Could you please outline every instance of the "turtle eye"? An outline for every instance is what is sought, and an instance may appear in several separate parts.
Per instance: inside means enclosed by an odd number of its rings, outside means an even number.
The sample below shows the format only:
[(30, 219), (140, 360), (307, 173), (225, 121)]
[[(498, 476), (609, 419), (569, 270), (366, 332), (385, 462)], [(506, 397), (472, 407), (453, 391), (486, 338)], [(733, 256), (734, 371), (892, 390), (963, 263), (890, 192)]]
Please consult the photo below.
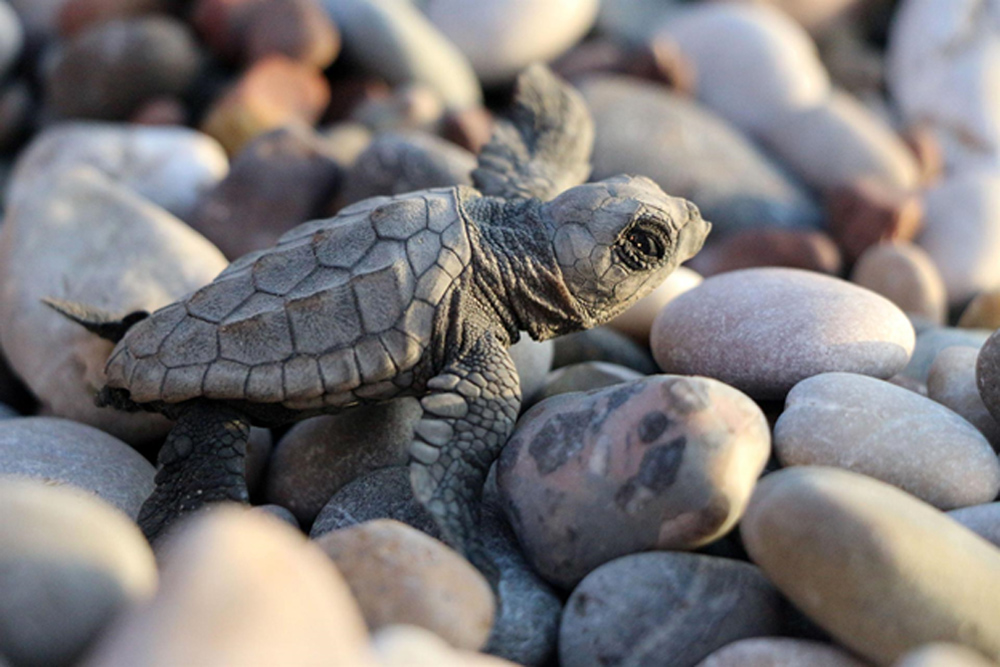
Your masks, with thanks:
[(653, 261), (662, 259), (665, 251), (665, 248), (661, 240), (656, 236), (648, 231), (641, 228), (631, 230), (627, 236), (627, 241), (637, 253)]
[(662, 231), (652, 225), (640, 222), (625, 232), (616, 247), (617, 253), (622, 262), (632, 270), (644, 270), (659, 263), (665, 256), (667, 252), (667, 244)]

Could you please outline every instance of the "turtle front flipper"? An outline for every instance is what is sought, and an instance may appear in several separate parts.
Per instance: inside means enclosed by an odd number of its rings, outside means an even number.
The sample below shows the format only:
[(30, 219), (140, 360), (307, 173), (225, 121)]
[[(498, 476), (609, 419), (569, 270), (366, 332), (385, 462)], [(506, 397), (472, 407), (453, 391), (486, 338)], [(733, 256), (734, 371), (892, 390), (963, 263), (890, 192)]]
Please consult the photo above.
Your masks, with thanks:
[(150, 542), (154, 542), (176, 521), (212, 502), (231, 501), (245, 503), (249, 501), (245, 478), (245, 457), (250, 428), (250, 422), (238, 413), (226, 407), (209, 403), (192, 405), (183, 411), (160, 451), (158, 458), (159, 468), (155, 478), (155, 489), (140, 510), (138, 523)]
[(430, 393), (420, 401), (425, 413), (415, 429), (415, 437), (410, 447), (411, 484), (416, 498), (430, 511), (448, 542), (476, 564), (478, 511), (483, 487), (490, 467), (513, 430), (520, 403), (520, 390), (517, 372), (507, 352), (489, 333), (478, 339), (469, 351), (447, 367), (427, 384)]

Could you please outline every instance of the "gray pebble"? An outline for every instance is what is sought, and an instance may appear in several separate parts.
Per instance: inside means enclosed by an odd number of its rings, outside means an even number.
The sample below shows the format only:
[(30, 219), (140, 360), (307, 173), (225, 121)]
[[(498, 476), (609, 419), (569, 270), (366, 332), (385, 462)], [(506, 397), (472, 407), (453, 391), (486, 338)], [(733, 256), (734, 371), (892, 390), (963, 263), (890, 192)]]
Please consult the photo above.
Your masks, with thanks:
[(543, 386), (549, 371), (552, 366), (554, 354), (554, 342), (550, 340), (540, 342), (532, 340), (527, 334), (522, 334), (520, 339), (508, 350), (519, 375), (522, 397), (522, 407), (533, 400), (534, 396)]
[(560, 394), (577, 391), (587, 391), (597, 389), (644, 377), (641, 373), (629, 368), (610, 363), (594, 361), (575, 364), (563, 367), (549, 373), (541, 392), (537, 395), (536, 400), (540, 401)]
[(901, 374), (920, 381), (926, 383), (933, 363), (941, 351), (948, 347), (955, 346), (966, 346), (978, 349), (982, 347), (985, 342), (993, 332), (985, 329), (963, 329), (947, 327), (937, 327), (923, 330), (917, 335), (916, 344), (908, 365), (902, 370)]
[(592, 329), (556, 338), (554, 343), (555, 349), (552, 367), (556, 369), (574, 364), (591, 361), (602, 361), (630, 368), (644, 375), (658, 373), (659, 369), (649, 351), (622, 334), (606, 327)]

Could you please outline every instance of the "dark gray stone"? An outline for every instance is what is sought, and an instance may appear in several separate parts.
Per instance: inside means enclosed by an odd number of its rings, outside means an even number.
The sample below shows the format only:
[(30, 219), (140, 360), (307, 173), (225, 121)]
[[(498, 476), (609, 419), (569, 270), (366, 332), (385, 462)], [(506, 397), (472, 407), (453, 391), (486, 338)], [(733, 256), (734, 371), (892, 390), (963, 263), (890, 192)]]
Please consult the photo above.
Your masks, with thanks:
[(555, 340), (555, 351), (552, 367), (556, 369), (585, 362), (600, 361), (627, 367), (645, 375), (654, 374), (660, 372), (649, 350), (641, 346), (623, 334), (606, 327), (599, 327), (561, 337)]
[(780, 595), (755, 566), (737, 561), (698, 554), (671, 552), (654, 552), (626, 556), (610, 562), (591, 572), (573, 592), (567, 603), (560, 627), (559, 650), (561, 667), (604, 667), (619, 665), (659, 667), (667, 660), (672, 667), (692, 667), (718, 648), (740, 639), (778, 634), (782, 631)]

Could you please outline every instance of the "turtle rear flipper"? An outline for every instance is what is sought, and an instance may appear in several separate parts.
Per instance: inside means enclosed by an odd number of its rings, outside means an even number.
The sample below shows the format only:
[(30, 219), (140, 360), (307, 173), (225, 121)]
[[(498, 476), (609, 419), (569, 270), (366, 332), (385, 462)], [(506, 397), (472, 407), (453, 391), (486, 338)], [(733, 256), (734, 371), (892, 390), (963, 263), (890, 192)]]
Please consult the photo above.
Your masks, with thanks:
[(43, 298), (42, 302), (57, 312), (82, 326), (99, 337), (115, 343), (119, 342), (133, 325), (149, 316), (148, 311), (136, 311), (122, 317), (92, 306), (75, 302), (54, 298)]
[(492, 138), (479, 154), (479, 165), (472, 174), (475, 187), (485, 194), (509, 199), (524, 198), (551, 199), (563, 191), (586, 181), (591, 171), (590, 157), (594, 140), (594, 124), (588, 108), (579, 93), (558, 78), (546, 66), (535, 64), (519, 76), (513, 109), (508, 120), (498, 120)]

